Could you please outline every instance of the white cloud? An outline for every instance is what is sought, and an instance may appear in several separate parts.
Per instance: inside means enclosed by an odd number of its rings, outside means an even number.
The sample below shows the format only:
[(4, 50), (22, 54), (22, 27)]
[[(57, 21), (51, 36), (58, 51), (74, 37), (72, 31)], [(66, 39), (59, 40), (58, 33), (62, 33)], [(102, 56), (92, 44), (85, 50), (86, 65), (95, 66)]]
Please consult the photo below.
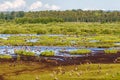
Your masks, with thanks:
[[(26, 0), (7, 0), (2, 3), (0, 3), (0, 11), (17, 11), (21, 10), (28, 11), (33, 11), (46, 10), (58, 10), (61, 8), (59, 6), (52, 4), (53, 5), (45, 4), (44, 4), (40, 1), (39, 0), (34, 2), (31, 4), (27, 4)], [(30, 6), (29, 7), (29, 5), (30, 5)]]
[(32, 4), (31, 5), (29, 8), (30, 11), (35, 11), (36, 9), (36, 11), (41, 9), (42, 10), (59, 10), (61, 8), (59, 6), (46, 4), (44, 5), (41, 1), (37, 1)]
[(105, 9), (93, 8), (83, 8), (85, 9), (81, 9), (85, 11), (90, 10), (105, 10)]
[(13, 8), (18, 8), (26, 5), (26, 4), (25, 0), (15, 0), (13, 3)]
[(0, 11), (7, 11), (9, 9), (13, 9), (20, 8), (26, 5), (26, 4), (25, 0), (16, 0), (14, 1), (6, 1), (0, 4)]
[(41, 1), (37, 1), (35, 2), (30, 6), (29, 10), (34, 10), (38, 9), (42, 7), (42, 2)]
[(52, 10), (59, 10), (61, 8), (59, 6), (53, 5), (51, 7)]
[(59, 6), (53, 5), (45, 4), (45, 6), (43, 6), (47, 9), (52, 10), (59, 10), (61, 8)]
[(50, 5), (49, 4), (45, 4), (44, 8), (45, 7), (46, 8), (50, 8)]

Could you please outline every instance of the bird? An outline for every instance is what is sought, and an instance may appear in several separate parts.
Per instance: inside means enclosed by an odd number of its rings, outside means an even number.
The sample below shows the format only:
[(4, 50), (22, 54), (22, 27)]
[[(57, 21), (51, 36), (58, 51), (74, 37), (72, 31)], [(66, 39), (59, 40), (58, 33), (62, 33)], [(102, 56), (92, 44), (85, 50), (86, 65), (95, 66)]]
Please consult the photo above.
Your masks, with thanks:
[(58, 80), (59, 79), (55, 76), (54, 80)]
[(40, 80), (38, 76), (37, 75), (35, 80)]
[(76, 74), (79, 78), (80, 74), (79, 71), (78, 73), (77, 71)]

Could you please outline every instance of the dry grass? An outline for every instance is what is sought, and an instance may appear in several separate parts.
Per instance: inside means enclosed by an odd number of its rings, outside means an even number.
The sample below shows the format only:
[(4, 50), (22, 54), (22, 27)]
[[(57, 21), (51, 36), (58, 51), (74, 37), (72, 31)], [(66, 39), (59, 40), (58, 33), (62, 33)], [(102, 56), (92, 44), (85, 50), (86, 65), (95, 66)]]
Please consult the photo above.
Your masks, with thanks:
[[(4, 80), (119, 80), (120, 76), (120, 64), (85, 64), (79, 65), (63, 66), (53, 66), (41, 63), (31, 62), (21, 62), (23, 63), (17, 62), (19, 63), (14, 64), (16, 63), (1, 63), (0, 68), (0, 76), (1, 74), (0, 78), (4, 77)], [(2, 80), (1, 78), (0, 80)]]

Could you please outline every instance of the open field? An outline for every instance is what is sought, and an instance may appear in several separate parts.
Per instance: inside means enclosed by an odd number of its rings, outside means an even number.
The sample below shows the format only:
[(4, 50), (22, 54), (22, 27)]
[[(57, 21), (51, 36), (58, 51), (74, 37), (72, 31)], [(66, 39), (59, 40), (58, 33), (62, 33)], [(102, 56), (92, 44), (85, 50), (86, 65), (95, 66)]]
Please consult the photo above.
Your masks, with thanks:
[(4, 23), (0, 24), (0, 33), (3, 34), (61, 34), (76, 35), (91, 35), (106, 34), (110, 34), (119, 35), (120, 31), (119, 24), (120, 26), (120, 23), (119, 22), (113, 23), (106, 23), (102, 24), (97, 22), (96, 23), (92, 23), (88, 22), (89, 23), (81, 22), (70, 22), (56, 23), (40, 24), (41, 23), (32, 24), (28, 23), (30, 24), (17, 24), (10, 22), (6, 23)]
[(0, 80), (49, 80), (47, 79), (52, 80), (119, 80), (120, 76), (120, 64), (86, 64), (67, 66), (54, 66), (41, 63), (29, 62), (25, 62), (27, 63), (22, 62), (22, 64), (19, 62), (15, 63), (0, 63), (3, 65), (0, 65)]
[[(105, 24), (97, 23), (88, 23), (80, 22), (82, 23), (76, 22), (71, 22), (57, 23), (39, 24), (17, 24), (9, 22), (7, 23), (0, 24), (0, 33), (3, 34), (45, 34), (41, 36), (10, 36), (10, 37), (6, 39), (0, 38), (0, 45), (4, 45), (21, 46), (25, 45), (26, 46), (65, 46), (88, 47), (119, 47), (120, 45), (120, 35), (119, 37), (120, 31), (120, 27), (119, 29), (120, 24), (119, 22), (113, 23), (103, 23)], [(49, 34), (53, 34), (54, 35), (58, 34), (59, 36), (49, 36)], [(30, 42), (30, 40), (35, 40), (34, 42)], [(61, 33), (62, 36), (60, 36)]]
[(120, 3), (118, 0), (111, 1), (103, 0), (99, 1), (95, 0), (89, 2), (84, 0), (67, 0), (70, 2), (59, 0), (51, 0), (51, 2), (48, 0), (0, 0), (0, 80), (120, 80), (120, 5), (116, 3)]
[[(119, 34), (120, 32), (119, 23), (103, 23), (105, 24), (97, 23), (81, 23), (73, 22), (69, 23), (69, 22), (62, 23), (58, 23), (38, 24), (20, 24), (10, 23), (12, 22), (8, 23), (0, 24), (0, 33), (3, 34), (18, 34), (16, 35), (10, 36), (6, 38), (6, 37), (2, 36), (0, 39), (1, 50), (5, 50), (3, 51), (6, 55), (10, 53), (6, 50), (13, 49), (18, 49), (19, 50), (21, 45), (22, 47), (28, 51), (17, 52), (20, 53), (20, 56), (26, 55), (23, 58), (23, 62), (19, 62), (19, 59), (18, 62), (12, 62), (14, 63), (8, 62), (9, 63), (2, 61), (0, 64), (0, 80), (51, 80), (119, 80), (120, 76), (120, 64), (114, 64), (113, 65), (113, 61), (117, 58), (118, 60), (119, 56), (116, 56), (117, 52), (119, 52), (119, 49), (115, 50), (114, 49), (115, 47), (119, 48), (120, 46), (120, 38)], [(88, 48), (103, 48), (107, 50), (103, 51), (107, 54), (101, 54), (103, 53), (98, 54), (100, 57), (100, 59), (94, 57), (90, 57), (87, 55), (85, 55), (89, 57), (85, 57), (86, 61), (89, 58), (94, 61), (99, 60), (95, 63), (99, 63), (99, 61), (103, 61), (105, 61), (101, 59), (105, 59), (106, 61), (105, 63), (109, 62), (109, 59), (112, 64), (87, 64), (59, 66), (47, 64), (39, 62), (32, 62), (28, 61), (24, 62), (27, 56), (36, 55), (33, 52), (28, 52), (30, 47), (28, 46), (37, 46), (39, 47), (36, 47), (31, 48), (31, 51), (33, 50), (33, 48), (37, 51), (37, 49), (40, 53), (42, 49), (40, 46), (47, 46), (52, 47), (52, 46), (57, 47), (52, 49), (52, 50), (56, 50), (58, 46), (62, 46), (61, 51), (65, 46), (70, 47), (74, 47), (78, 49), (82, 47), (85, 49), (81, 50), (78, 50), (70, 53), (75, 54), (86, 54), (91, 52), (86, 50)], [(23, 36), (19, 35), (22, 34), (43, 34), (45, 35), (30, 36), (29, 35)], [(54, 55), (54, 52), (52, 52), (46, 51), (48, 52), (43, 52), (43, 55)], [(5, 56), (1, 55), (0, 57), (4, 60), (5, 59), (11, 59), (11, 56)], [(70, 59), (70, 63), (72, 62), (72, 64), (80, 58), (78, 58), (73, 61), (72, 59), (68, 58), (66, 59)], [(43, 49), (46, 50), (50, 50), (47, 48)], [(17, 56), (17, 59), (18, 59), (21, 58)], [(55, 34), (50, 36), (49, 34)], [(56, 36), (55, 37), (56, 34), (61, 34)], [(112, 56), (115, 54), (114, 58)], [(69, 62), (69, 61), (66, 60), (66, 62)], [(108, 48), (112, 48), (112, 50), (110, 49)], [(95, 58), (94, 60), (91, 58)], [(81, 60), (84, 59), (83, 57)], [(18, 47), (18, 48), (15, 47), (19, 46)], [(104, 58), (108, 57), (107, 58), (107, 59)], [(6, 46), (8, 47), (3, 47)]]

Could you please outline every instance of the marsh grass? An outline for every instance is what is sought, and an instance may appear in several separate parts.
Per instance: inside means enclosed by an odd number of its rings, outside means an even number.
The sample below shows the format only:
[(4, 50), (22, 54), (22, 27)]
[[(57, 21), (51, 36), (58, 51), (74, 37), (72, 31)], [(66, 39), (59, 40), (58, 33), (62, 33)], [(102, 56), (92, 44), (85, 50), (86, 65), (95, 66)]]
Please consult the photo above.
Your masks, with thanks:
[(47, 51), (41, 52), (40, 56), (55, 56), (55, 52), (54, 51), (50, 51), (46, 50)]
[(80, 49), (78, 50), (70, 51), (70, 54), (75, 55), (79, 55), (90, 54), (91, 52), (91, 50), (85, 49)]
[(31, 51), (19, 50), (15, 50), (15, 54), (19, 55), (28, 56), (35, 56), (35, 53), (31, 52)]
[(103, 51), (107, 54), (117, 54), (118, 52), (118, 50), (112, 49), (107, 49)]
[(0, 59), (12, 59), (12, 56), (11, 55), (7, 55), (3, 54), (5, 55), (0, 55)]
[[(75, 47), (73, 46), (82, 47), (97, 47), (106, 48), (115, 47), (119, 47), (120, 45), (118, 45), (114, 44), (120, 42), (120, 37), (116, 35), (101, 35), (91, 36), (87, 36), (79, 35), (79, 37), (78, 37), (75, 35), (67, 36), (69, 35), (59, 36), (52, 36), (46, 35), (42, 35), (40, 36), (11, 36), (7, 38), (9, 39), (5, 39), (7, 40), (1, 38), (0, 41), (1, 42), (0, 45), (4, 45), (19, 46), (71, 46)], [(27, 40), (31, 40), (32, 39), (37, 39), (37, 41), (35, 42), (27, 42)], [(91, 41), (95, 41), (96, 42), (91, 42)]]
[[(41, 79), (39, 80), (54, 80), (56, 76), (58, 79), (59, 80), (119, 80), (120, 76), (120, 64), (83, 64), (79, 65), (63, 66), (56, 66), (56, 67), (54, 66), (46, 65), (42, 63), (21, 63), (23, 64), (17, 63), (15, 67), (11, 67), (6, 63), (2, 64), (4, 65), (0, 65), (0, 72), (1, 76), (3, 74), (7, 74), (2, 76), (5, 78), (3, 79), (8, 80), (35, 80), (37, 76), (37, 78)], [(66, 73), (61, 73), (61, 71), (63, 71)], [(61, 69), (58, 68), (60, 67)], [(77, 71), (76, 69), (77, 67)], [(4, 73), (3, 71), (4, 69)], [(79, 74), (80, 72), (80, 76)]]

